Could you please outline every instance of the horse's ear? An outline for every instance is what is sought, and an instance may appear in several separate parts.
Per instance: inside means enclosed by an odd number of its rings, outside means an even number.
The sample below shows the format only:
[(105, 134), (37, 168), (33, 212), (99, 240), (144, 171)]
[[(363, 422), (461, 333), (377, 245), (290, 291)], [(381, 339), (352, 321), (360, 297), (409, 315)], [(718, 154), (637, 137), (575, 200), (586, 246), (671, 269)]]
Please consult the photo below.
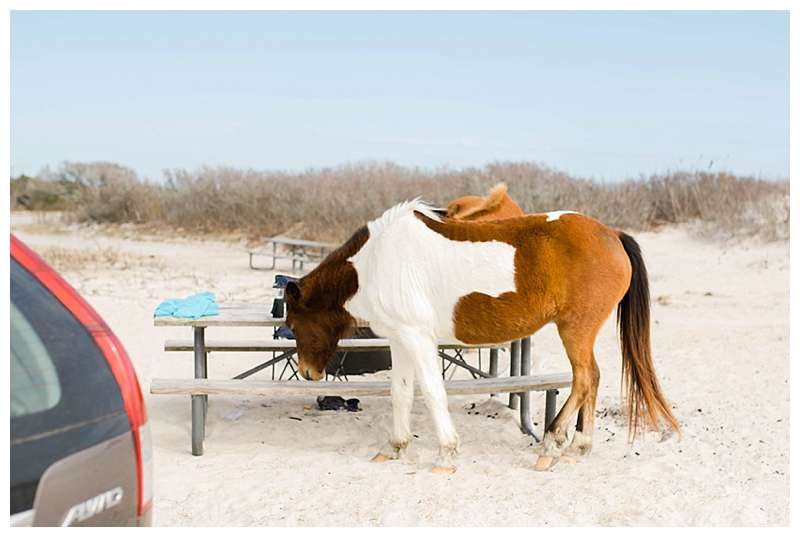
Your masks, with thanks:
[(300, 287), (293, 281), (289, 281), (286, 286), (285, 291), (286, 296), (289, 300), (295, 304), (299, 302), (301, 295)]

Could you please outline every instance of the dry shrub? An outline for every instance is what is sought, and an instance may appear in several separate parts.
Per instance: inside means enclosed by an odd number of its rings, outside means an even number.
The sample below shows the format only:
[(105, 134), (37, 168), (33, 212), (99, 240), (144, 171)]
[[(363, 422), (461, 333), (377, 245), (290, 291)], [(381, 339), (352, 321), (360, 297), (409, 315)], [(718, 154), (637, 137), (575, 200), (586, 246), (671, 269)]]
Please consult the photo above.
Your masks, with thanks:
[(67, 206), (74, 211), (78, 220), (119, 223), (127, 222), (142, 223), (158, 218), (158, 201), (160, 187), (141, 180), (132, 169), (113, 163), (105, 162), (83, 163), (66, 162), (54, 173), (47, 170), (43, 177), (55, 183), (72, 185)]
[(16, 178), (12, 178), (10, 184), (10, 210), (45, 211), (59, 211), (69, 208), (72, 183), (43, 179), (22, 175)]
[(356, 228), (398, 202), (419, 196), (442, 207), (451, 200), (466, 194), (483, 194), (497, 182), (506, 181), (512, 196), (527, 213), (569, 208), (588, 214), (612, 226), (634, 230), (651, 229), (664, 224), (693, 223), (702, 234), (720, 236), (758, 236), (770, 240), (788, 238), (788, 181), (767, 181), (724, 173), (689, 172), (679, 171), (631, 180), (607, 183), (577, 178), (532, 162), (499, 162), (476, 168), (430, 170), (404, 167), (384, 162), (364, 162), (331, 168), (315, 169), (299, 173), (247, 170), (225, 167), (203, 167), (195, 171), (176, 170), (166, 172), (163, 184), (140, 180), (132, 170), (110, 163), (65, 163), (53, 176), (54, 180), (77, 186), (70, 206), (83, 221), (147, 223), (194, 233), (240, 232), (252, 237), (281, 234), (323, 240), (343, 240)]
[(751, 179), (745, 180), (725, 174), (707, 177), (698, 185), (697, 198), (699, 213), (695, 221), (704, 235), (719, 236), (758, 236), (766, 240), (784, 240), (789, 238), (789, 191), (788, 184), (775, 184)]

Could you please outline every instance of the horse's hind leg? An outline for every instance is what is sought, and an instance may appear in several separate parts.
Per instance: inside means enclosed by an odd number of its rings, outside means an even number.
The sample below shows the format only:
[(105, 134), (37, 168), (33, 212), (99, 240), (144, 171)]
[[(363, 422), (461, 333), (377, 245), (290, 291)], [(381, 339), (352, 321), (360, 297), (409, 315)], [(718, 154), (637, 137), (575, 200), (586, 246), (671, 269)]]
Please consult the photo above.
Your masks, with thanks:
[(407, 354), (403, 345), (391, 344), (392, 357), (391, 390), (393, 417), (393, 427), (389, 441), (372, 460), (376, 462), (383, 462), (389, 460), (397, 459), (402, 457), (411, 439), (410, 418), (414, 395), (414, 385), (415, 367), (413, 357)]
[[(599, 370), (595, 362), (592, 348), (599, 326), (585, 323), (570, 323), (558, 322), (558, 330), (572, 367), (573, 381), (570, 395), (544, 435), (540, 451), (539, 459), (536, 464), (536, 469), (545, 470), (552, 466), (558, 459), (566, 445), (568, 439), (567, 434), (568, 426), (575, 413), (580, 409), (584, 410), (581, 417), (586, 424), (586, 417), (593, 415), (593, 401), (590, 415), (586, 410), (584, 405), (593, 395), (599, 382)], [(589, 446), (591, 443), (591, 430), (583, 430), (584, 434), (589, 434)]]
[(599, 383), (599, 369), (597, 369), (596, 362), (593, 360), (597, 372), (588, 395), (585, 399), (583, 405), (579, 411), (574, 435), (569, 447), (565, 450), (564, 454), (575, 457), (579, 457), (587, 455), (591, 452), (594, 427), (595, 407), (596, 403), (597, 391)]

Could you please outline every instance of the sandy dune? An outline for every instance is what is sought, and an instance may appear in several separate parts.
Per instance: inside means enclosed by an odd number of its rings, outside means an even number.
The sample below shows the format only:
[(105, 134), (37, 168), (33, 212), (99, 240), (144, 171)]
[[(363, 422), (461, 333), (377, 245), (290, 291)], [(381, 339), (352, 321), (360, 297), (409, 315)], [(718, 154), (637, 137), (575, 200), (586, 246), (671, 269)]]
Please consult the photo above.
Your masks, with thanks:
[[(531, 440), (520, 433), (513, 413), (496, 400), (480, 397), (450, 398), (450, 408), (463, 445), (457, 473), (447, 478), (429, 473), (436, 449), (433, 429), (421, 399), (415, 406), (413, 422), (417, 438), (408, 460), (382, 464), (368, 462), (386, 437), (391, 418), (389, 398), (362, 398), (363, 413), (304, 411), (313, 400), (224, 397), (210, 399), (205, 457), (190, 455), (188, 397), (146, 395), (155, 449), (155, 524), (166, 525), (784, 525), (789, 523), (789, 269), (788, 243), (747, 243), (729, 247), (693, 240), (679, 227), (655, 233), (637, 233), (652, 279), (654, 356), (661, 383), (683, 427), (683, 437), (652, 434), (628, 445), (620, 395), (620, 357), (611, 320), (599, 336), (595, 352), (602, 372), (593, 454), (574, 465), (560, 464), (547, 473), (534, 473)], [(146, 393), (153, 377), (191, 377), (192, 356), (162, 351), (164, 338), (190, 336), (189, 330), (152, 327), (152, 311), (160, 300), (206, 290), (216, 291), (219, 301), (271, 301), (272, 273), (249, 271), (244, 245), (209, 241), (110, 236), (85, 228), (67, 228), (58, 232), (14, 215), (11, 228), (34, 249), (47, 255), (54, 248), (118, 252), (114, 267), (90, 263), (64, 271), (64, 275), (99, 311), (122, 340), (132, 358)], [(555, 372), (569, 367), (554, 328), (548, 326), (533, 338), (538, 369)], [(227, 378), (257, 363), (256, 355), (218, 354), (209, 358), (210, 377)], [(267, 334), (251, 329), (209, 331), (209, 337), (264, 338)], [(543, 395), (533, 396), (533, 418), (541, 428)]]

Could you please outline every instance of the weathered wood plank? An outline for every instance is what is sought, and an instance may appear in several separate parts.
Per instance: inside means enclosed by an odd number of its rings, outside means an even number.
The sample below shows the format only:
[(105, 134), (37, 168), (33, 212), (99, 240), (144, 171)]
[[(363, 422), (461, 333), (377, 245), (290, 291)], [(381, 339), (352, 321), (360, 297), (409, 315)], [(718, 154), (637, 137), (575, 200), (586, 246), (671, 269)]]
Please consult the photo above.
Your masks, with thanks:
[(339, 245), (331, 243), (327, 243), (281, 236), (277, 236), (273, 237), (269, 237), (262, 239), (267, 243), (271, 243), (273, 242), (277, 244), (315, 248), (334, 249), (338, 247)]
[[(298, 396), (312, 396), (336, 394), (342, 396), (390, 396), (390, 383), (374, 381), (330, 382), (278, 381), (245, 379), (241, 380), (189, 379), (152, 379), (150, 389), (150, 394), (195, 395), (238, 395), (283, 397)], [(470, 395), (490, 393), (510, 393), (528, 391), (543, 391), (571, 386), (572, 376), (570, 372), (560, 372), (534, 375), (472, 380), (459, 380), (444, 382), (449, 395)], [(417, 388), (414, 395), (421, 396)]]
[[(174, 326), (207, 327), (215, 326), (220, 327), (226, 326), (233, 327), (275, 327), (285, 325), (285, 318), (274, 318), (271, 314), (271, 304), (244, 304), (240, 303), (228, 304), (223, 303), (218, 305), (219, 309), (219, 315), (203, 317), (196, 319), (190, 319), (167, 317), (154, 317), (154, 326)], [(362, 320), (357, 320), (357, 327), (367, 327), (368, 323)]]
[(154, 326), (200, 326), (204, 327), (215, 326), (271, 327), (280, 326), (286, 323), (284, 318), (273, 318), (271, 314), (271, 304), (228, 304), (220, 303), (219, 308), (219, 314), (214, 316), (202, 317), (198, 319), (190, 319), (167, 317), (154, 317)]
[[(268, 340), (236, 341), (207, 340), (205, 344), (206, 351), (211, 352), (269, 352), (274, 351), (279, 352), (296, 348), (296, 340), (272, 339)], [(390, 345), (387, 339), (379, 338), (366, 338), (362, 339), (341, 339), (336, 350), (357, 352), (361, 351), (388, 350)], [(439, 349), (446, 349), (502, 348), (510, 344), (507, 343), (492, 345), (483, 344), (479, 345), (473, 345), (451, 342), (439, 342)], [(193, 341), (189, 339), (182, 340), (165, 340), (164, 350), (170, 352), (175, 351), (184, 352), (193, 350)]]

